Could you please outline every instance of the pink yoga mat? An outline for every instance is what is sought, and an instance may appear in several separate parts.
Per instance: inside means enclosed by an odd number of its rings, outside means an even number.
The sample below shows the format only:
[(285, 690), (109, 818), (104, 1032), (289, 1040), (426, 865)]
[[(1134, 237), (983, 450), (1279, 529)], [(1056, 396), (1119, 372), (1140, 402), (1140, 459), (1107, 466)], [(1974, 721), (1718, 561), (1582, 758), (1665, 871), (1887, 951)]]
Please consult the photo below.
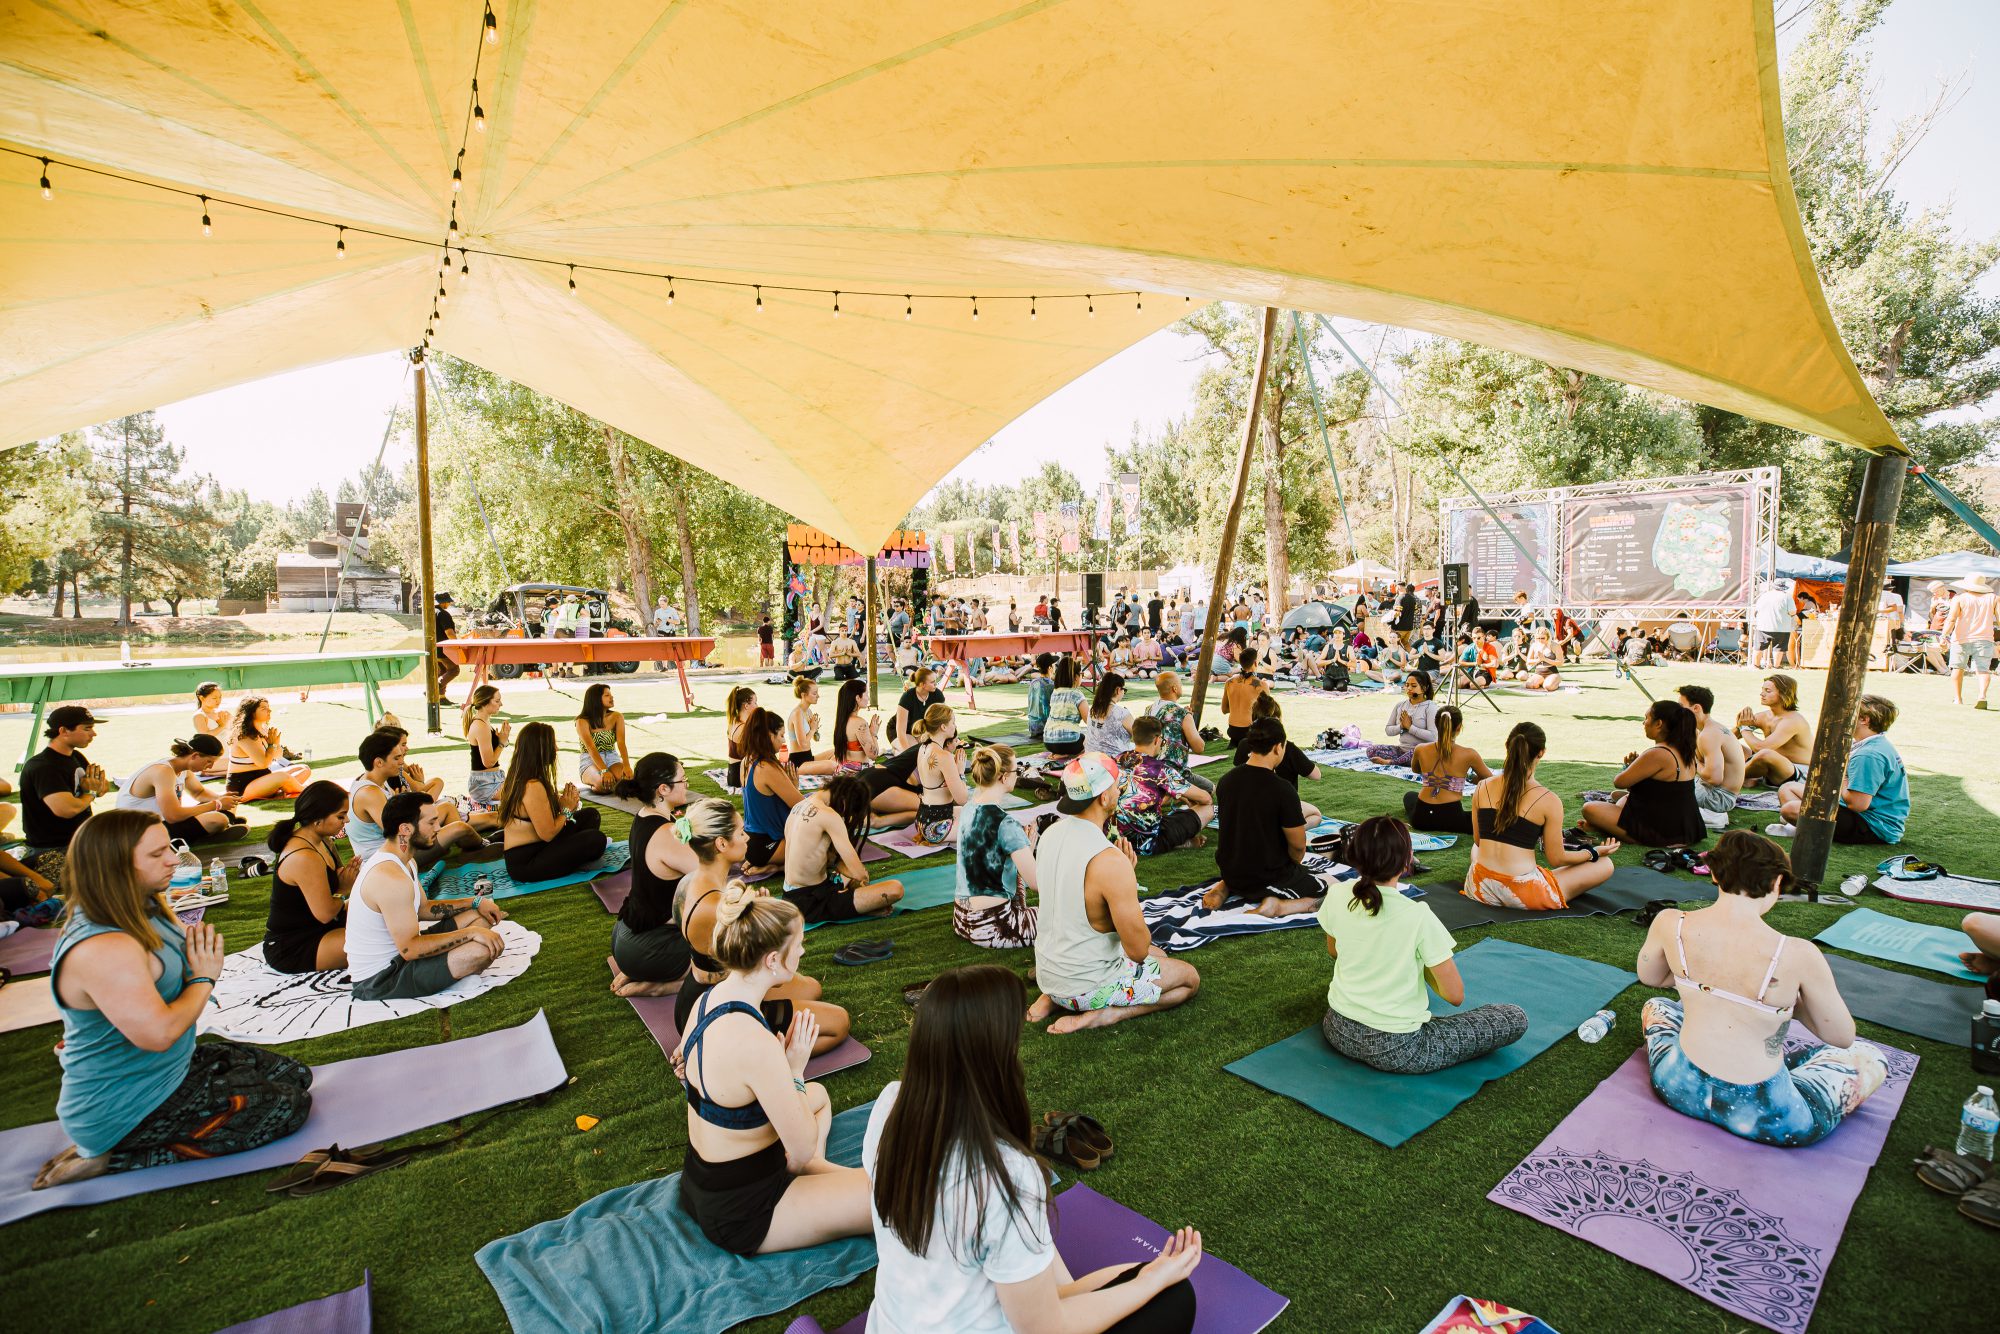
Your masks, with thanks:
[[(636, 997), (628, 999), (664, 1055), (669, 1058), (680, 1043), (681, 1033), (674, 1021), (675, 996), (659, 997)], [(806, 1068), (806, 1077), (814, 1079), (864, 1063), (872, 1057), (871, 1049), (850, 1037), (835, 1048), (810, 1060)]]
[[(631, 884), (630, 866), (592, 882), (592, 889), (608, 912), (618, 913), (629, 895)], [(860, 850), (860, 859), (864, 864), (885, 860), (891, 855), (888, 850), (866, 842)], [(761, 875), (743, 877), (747, 883), (762, 883), (773, 878), (777, 872), (767, 872)]]
[[(1645, 1049), (1641, 1048), (1570, 1113), (1526, 1160), (1500, 1181), (1487, 1197), (1655, 1272), (1732, 1313), (1783, 1334), (1805, 1331), (1845, 1224), (1905, 1097), (1918, 1057), (1878, 1043), (1889, 1062), (1889, 1080), (1824, 1140), (1803, 1148), (1779, 1148), (1746, 1140), (1665, 1107), (1652, 1090)], [(1812, 1045), (1806, 1030), (1794, 1024), (1788, 1046)]]
[(22, 927), (0, 941), (0, 967), (18, 976), (49, 971), (59, 931), (54, 928), (36, 928)]

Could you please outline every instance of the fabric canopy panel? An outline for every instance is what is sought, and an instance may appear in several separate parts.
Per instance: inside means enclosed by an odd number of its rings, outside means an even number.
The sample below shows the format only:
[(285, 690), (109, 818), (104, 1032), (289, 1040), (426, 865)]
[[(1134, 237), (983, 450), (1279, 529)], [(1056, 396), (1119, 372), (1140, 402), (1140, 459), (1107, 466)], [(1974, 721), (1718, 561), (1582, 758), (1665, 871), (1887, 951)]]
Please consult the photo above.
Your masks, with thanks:
[[(871, 5), (752, 7), (616, 0), (566, 9), (496, 0), (500, 36), (478, 69), (487, 130), (470, 135), (457, 216), (472, 251), (432, 345), (526, 383), (767, 498), (860, 551), (877, 548), (915, 499), (996, 429), (1083, 371), (1211, 298), (1281, 305), (1403, 325), (1517, 350), (1867, 447), (1900, 448), (1833, 331), (1797, 220), (1783, 158), (1772, 14), (1759, 0), (1218, 6), (1203, 0), (879, 0)], [(54, 199), (42, 200), (32, 157), (0, 166), (0, 415), (15, 443), (286, 369), (421, 342), (433, 298), (482, 17), (477, 0), (353, 6), (274, 0), (243, 7), (192, 0), (104, 0), (89, 7), (0, 0), (0, 142), (54, 160)], [(202, 237), (196, 200), (79, 172), (73, 162), (213, 196), (214, 236)], [(276, 207), (407, 239), (348, 234), (341, 261), (330, 229), (236, 205)], [(760, 313), (749, 290), (701, 282), (766, 283)]]
[(1893, 578), (1934, 579), (1954, 579), (1981, 574), (1990, 579), (2000, 579), (2000, 557), (1991, 554), (1968, 551), (1954, 551), (1914, 561), (1888, 565), (1886, 575)]

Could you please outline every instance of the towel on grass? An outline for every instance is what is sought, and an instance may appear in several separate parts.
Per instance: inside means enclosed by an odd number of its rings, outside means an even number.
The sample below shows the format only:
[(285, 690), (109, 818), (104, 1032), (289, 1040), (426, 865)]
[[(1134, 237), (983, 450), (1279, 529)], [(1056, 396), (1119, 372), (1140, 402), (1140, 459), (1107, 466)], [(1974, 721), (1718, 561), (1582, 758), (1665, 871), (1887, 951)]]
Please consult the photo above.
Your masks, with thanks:
[(626, 867), (630, 860), (629, 845), (623, 840), (610, 841), (598, 859), (570, 874), (539, 881), (517, 882), (508, 871), (502, 858), (453, 866), (447, 869), (426, 892), (430, 899), (473, 897), (475, 882), (483, 876), (492, 881), (492, 898), (501, 899), (588, 882)]
[[(1170, 952), (1186, 952), (1220, 938), (1318, 926), (1316, 916), (1308, 912), (1273, 918), (1261, 915), (1246, 900), (1234, 898), (1219, 910), (1204, 910), (1200, 899), (1215, 882), (1192, 885), (1141, 899), (1141, 908), (1154, 944)], [(1330, 890), (1335, 884), (1356, 878), (1357, 872), (1324, 856), (1308, 855), (1302, 864)]]

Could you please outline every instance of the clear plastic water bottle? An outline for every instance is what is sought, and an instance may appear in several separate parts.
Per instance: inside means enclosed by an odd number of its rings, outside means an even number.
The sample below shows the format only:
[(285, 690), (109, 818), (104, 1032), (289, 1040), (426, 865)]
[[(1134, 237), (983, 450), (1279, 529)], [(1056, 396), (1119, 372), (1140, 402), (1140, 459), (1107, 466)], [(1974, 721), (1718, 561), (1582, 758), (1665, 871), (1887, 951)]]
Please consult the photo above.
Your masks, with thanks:
[(1609, 1009), (1602, 1009), (1585, 1021), (1577, 1030), (1578, 1039), (1587, 1044), (1595, 1044), (1604, 1038), (1615, 1023), (1616, 1017), (1615, 1012)]
[(2000, 1130), (2000, 1109), (1989, 1086), (1980, 1085), (1964, 1104), (1961, 1113), (1961, 1126), (1955, 1150), (1961, 1155), (1990, 1161), (1994, 1153), (1996, 1130)]
[(218, 897), (226, 897), (228, 892), (227, 871), (220, 857), (211, 859), (208, 875), (210, 893)]
[(1865, 875), (1857, 874), (1845, 878), (1840, 885), (1840, 892), (1849, 897), (1857, 897), (1866, 889), (1869, 883), (1868, 879)]

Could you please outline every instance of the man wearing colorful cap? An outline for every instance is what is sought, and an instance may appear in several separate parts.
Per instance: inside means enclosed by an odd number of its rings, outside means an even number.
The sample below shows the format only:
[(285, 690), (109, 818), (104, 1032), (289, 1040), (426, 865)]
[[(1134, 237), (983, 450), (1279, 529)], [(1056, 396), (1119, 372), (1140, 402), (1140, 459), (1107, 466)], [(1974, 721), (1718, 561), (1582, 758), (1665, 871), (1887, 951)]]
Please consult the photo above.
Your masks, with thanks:
[(112, 790), (112, 784), (101, 767), (90, 763), (81, 748), (93, 742), (98, 721), (87, 707), (67, 704), (47, 713), (45, 732), (50, 744), (28, 761), (21, 772), (22, 830), (28, 845), (25, 860), (50, 879), (61, 884), (60, 863), (74, 832), (89, 818), (94, 800)]
[(1105, 832), (1117, 809), (1121, 776), (1117, 764), (1102, 753), (1086, 752), (1061, 770), (1060, 817), (1039, 835), (1036, 851), (1036, 878), (1040, 901), (1035, 951), (1037, 980), (1042, 992), (1031, 1007), (1029, 1019), (1038, 1023), (1059, 1008), (1067, 1013), (1049, 1027), (1053, 1034), (1098, 1027), (1184, 1003), (1199, 989), (1199, 973), (1185, 961), (1172, 959), (1153, 946), (1138, 901), (1134, 850), (1122, 836), (1114, 845)]

